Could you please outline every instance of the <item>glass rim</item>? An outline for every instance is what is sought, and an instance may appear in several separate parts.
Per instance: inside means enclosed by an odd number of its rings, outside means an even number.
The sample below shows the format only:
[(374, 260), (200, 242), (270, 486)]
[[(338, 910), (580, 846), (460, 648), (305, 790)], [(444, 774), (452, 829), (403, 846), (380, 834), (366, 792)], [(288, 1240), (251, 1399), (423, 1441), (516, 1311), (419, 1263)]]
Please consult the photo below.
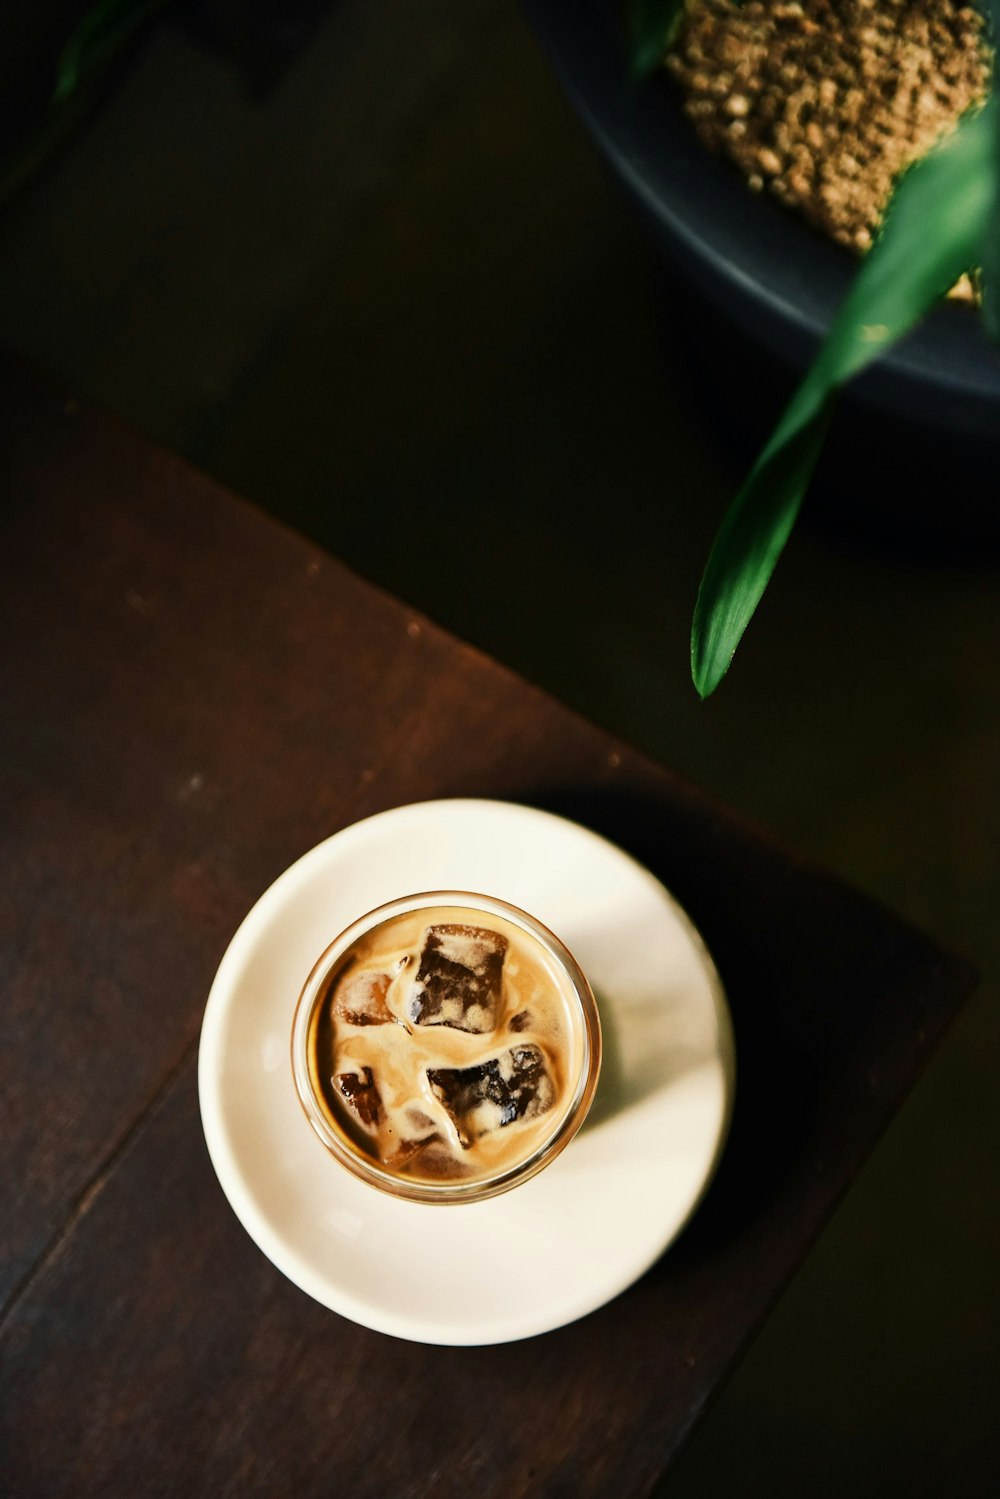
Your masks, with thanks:
[[(291, 1035), (292, 1072), (299, 1101), (315, 1133), (337, 1161), (360, 1180), (395, 1197), (416, 1202), (437, 1204), (478, 1202), (501, 1193), (535, 1175), (560, 1154), (584, 1122), (597, 1088), (602, 1048), (600, 1018), (593, 991), (580, 965), (559, 937), (530, 913), (504, 900), (472, 891), (434, 890), (399, 897), (371, 909), (351, 922), (322, 952), (310, 972), (296, 1002)], [(430, 906), (446, 906), (496, 915), (527, 932), (545, 949), (566, 975), (579, 1009), (582, 1056), (572, 1095), (553, 1130), (525, 1160), (474, 1181), (421, 1181), (394, 1174), (353, 1146), (335, 1130), (316, 1095), (309, 1065), (309, 1039), (313, 1015), (325, 992), (326, 981), (340, 957), (352, 943), (385, 920)]]

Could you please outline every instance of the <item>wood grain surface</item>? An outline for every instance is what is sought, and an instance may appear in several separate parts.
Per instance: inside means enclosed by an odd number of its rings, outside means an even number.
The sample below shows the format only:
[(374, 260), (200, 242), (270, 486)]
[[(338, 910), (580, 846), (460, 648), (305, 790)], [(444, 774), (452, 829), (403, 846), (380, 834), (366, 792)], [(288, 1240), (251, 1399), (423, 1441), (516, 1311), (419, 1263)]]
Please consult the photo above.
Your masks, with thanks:
[[(329, 557), (17, 361), (3, 364), (0, 442), (3, 470), (0, 867), (5, 1133), (9, 1162), (0, 1191), (3, 1491), (14, 1496), (70, 1494), (637, 1495), (649, 1492), (738, 1357), (904, 1096), (973, 981), (968, 968), (823, 871), (806, 866), (731, 813), (357, 577)], [(472, 794), (521, 800), (573, 816), (629, 849), (669, 885), (702, 929), (727, 985), (736, 1029), (740, 1081), (730, 1143), (710, 1194), (684, 1236), (632, 1290), (578, 1324), (521, 1344), (468, 1350), (420, 1347), (366, 1331), (318, 1307), (277, 1273), (238, 1226), (214, 1177), (199, 1128), (195, 1082), (198, 1025), (214, 970), (236, 925), (267, 884), (305, 849), (363, 815), (419, 798)]]

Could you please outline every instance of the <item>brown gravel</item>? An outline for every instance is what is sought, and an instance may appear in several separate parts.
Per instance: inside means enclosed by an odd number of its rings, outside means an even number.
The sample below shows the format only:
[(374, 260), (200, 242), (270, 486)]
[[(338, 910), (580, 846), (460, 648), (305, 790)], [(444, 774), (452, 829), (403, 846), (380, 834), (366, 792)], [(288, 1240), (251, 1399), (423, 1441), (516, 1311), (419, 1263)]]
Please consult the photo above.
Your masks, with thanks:
[(749, 0), (740, 8), (726, 0), (692, 0), (666, 65), (685, 93), (684, 106), (705, 145), (732, 158), (753, 190), (770, 192), (842, 244), (861, 252), (869, 246), (896, 173), (920, 156), (987, 90), (989, 68), (979, 11), (949, 0)]

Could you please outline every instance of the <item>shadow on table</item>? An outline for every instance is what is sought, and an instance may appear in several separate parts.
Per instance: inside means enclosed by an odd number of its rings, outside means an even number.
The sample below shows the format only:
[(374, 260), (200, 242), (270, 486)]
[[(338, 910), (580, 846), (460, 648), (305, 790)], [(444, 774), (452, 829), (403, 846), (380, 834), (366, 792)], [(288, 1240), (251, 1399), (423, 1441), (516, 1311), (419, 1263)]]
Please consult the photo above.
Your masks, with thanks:
[[(622, 1042), (622, 1019), (616, 1008), (600, 990), (594, 990), (601, 1018), (602, 1048), (600, 1078), (595, 1096), (580, 1134), (593, 1130), (611, 1118), (642, 1103), (648, 1097), (689, 1072), (705, 1064), (706, 1054), (703, 1046), (671, 1045), (663, 1033), (663, 1023), (658, 1028), (660, 1033), (640, 1056), (632, 1058), (627, 1067)], [(644, 1023), (641, 1015), (632, 1018), (628, 1028), (633, 1031)]]
[(524, 799), (594, 829), (642, 862), (668, 887), (695, 922), (718, 966), (731, 1009), (736, 1041), (736, 1098), (729, 1139), (714, 1182), (688, 1229), (669, 1255), (671, 1271), (710, 1257), (735, 1237), (744, 1236), (781, 1201), (790, 1239), (810, 1217), (804, 1198), (820, 1213), (845, 1187), (893, 1108), (874, 1096), (870, 1073), (895, 1007), (892, 1000), (927, 971), (927, 948), (882, 910), (819, 869), (803, 863), (680, 782), (674, 803), (608, 788), (534, 788)]

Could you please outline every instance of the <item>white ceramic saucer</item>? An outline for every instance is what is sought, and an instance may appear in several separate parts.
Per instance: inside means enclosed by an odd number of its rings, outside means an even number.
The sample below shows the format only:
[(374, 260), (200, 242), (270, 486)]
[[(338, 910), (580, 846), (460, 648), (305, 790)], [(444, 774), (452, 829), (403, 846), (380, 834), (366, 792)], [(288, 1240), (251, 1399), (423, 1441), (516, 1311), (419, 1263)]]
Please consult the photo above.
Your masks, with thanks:
[[(721, 984), (709, 955), (687, 917), (651, 873), (613, 845), (577, 824), (527, 807), (483, 800), (446, 800), (402, 806), (348, 827), (303, 856), (267, 890), (238, 929), (221, 963), (205, 1010), (199, 1058), (200, 1109), (211, 1159), (234, 1212), (261, 1249), (285, 1275), (320, 1303), (371, 1329), (426, 1343), (466, 1345), (506, 1342), (554, 1329), (602, 1305), (639, 1278), (676, 1236), (707, 1187), (726, 1136), (734, 1078), (732, 1031)], [(398, 1201), (355, 1179), (326, 1152), (300, 1108), (291, 1076), (290, 1033), (295, 1002), (318, 954), (356, 917), (397, 896), (434, 888), (492, 894), (532, 913), (561, 937), (587, 973), (599, 1001), (604, 1037), (602, 1076), (589, 1120), (563, 1153), (538, 1176), (501, 1196), (476, 1204), (437, 1206)]]

